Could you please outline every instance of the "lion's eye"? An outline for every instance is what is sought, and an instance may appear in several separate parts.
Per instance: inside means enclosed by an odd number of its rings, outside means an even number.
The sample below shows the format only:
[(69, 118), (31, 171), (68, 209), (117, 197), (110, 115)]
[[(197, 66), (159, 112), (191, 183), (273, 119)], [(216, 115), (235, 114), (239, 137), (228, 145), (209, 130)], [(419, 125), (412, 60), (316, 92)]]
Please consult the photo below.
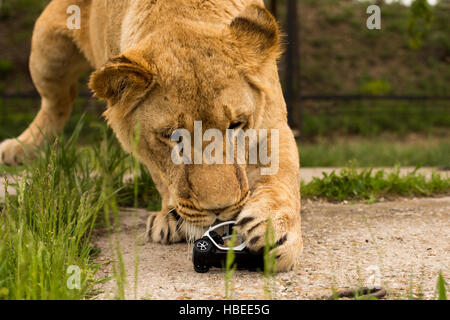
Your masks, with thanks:
[(164, 139), (170, 139), (172, 135), (172, 132), (170, 131), (162, 131), (164, 132), (160, 132), (160, 136)]
[(234, 130), (237, 129), (243, 129), (246, 125), (248, 123), (242, 122), (232, 122), (229, 127), (228, 129)]

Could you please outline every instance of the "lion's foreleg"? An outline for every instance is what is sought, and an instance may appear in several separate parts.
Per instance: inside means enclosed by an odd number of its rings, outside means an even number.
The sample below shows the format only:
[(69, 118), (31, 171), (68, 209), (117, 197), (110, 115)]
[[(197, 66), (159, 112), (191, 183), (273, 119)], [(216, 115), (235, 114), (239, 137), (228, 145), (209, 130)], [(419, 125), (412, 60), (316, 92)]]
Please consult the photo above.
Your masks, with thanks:
[(286, 128), (279, 131), (279, 166), (277, 172), (271, 175), (260, 175), (252, 188), (252, 195), (238, 217), (238, 232), (245, 237), (247, 246), (254, 251), (262, 251), (267, 242), (266, 233), (269, 223), (273, 230), (273, 241), (275, 246), (277, 261), (277, 270), (282, 271), (290, 270), (295, 265), (302, 250), (300, 206), (300, 178), (298, 152), (294, 137), (290, 129)]

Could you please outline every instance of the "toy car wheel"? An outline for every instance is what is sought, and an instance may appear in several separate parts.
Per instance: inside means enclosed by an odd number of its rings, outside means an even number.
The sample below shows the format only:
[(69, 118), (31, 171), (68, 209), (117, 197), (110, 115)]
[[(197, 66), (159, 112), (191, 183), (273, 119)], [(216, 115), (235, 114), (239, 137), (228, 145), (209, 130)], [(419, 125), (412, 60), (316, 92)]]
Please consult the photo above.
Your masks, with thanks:
[(206, 239), (200, 239), (195, 242), (195, 250), (200, 253), (204, 254), (210, 252), (212, 248), (212, 244), (210, 240)]
[(202, 266), (194, 265), (194, 270), (198, 273), (205, 273), (209, 271), (209, 267), (207, 266)]

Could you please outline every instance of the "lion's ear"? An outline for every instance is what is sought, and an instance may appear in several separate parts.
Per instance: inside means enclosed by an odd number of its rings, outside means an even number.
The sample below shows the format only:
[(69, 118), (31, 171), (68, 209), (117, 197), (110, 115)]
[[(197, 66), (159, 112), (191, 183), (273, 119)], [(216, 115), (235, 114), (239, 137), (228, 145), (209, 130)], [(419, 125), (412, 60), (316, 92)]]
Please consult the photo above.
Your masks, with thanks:
[(131, 98), (136, 99), (144, 96), (152, 87), (154, 83), (154, 78), (148, 67), (140, 63), (138, 63), (124, 56), (120, 56), (110, 60), (101, 68), (93, 73), (90, 78), (89, 85), (95, 96), (101, 99), (106, 100), (113, 105), (119, 102), (124, 102)]
[(257, 4), (252, 4), (247, 7), (240, 15), (233, 20), (230, 27), (232, 35), (243, 59), (249, 66), (252, 65), (256, 68), (263, 65), (268, 61), (278, 59), (282, 52), (280, 42), (280, 34), (277, 22), (270, 12), (262, 6)]

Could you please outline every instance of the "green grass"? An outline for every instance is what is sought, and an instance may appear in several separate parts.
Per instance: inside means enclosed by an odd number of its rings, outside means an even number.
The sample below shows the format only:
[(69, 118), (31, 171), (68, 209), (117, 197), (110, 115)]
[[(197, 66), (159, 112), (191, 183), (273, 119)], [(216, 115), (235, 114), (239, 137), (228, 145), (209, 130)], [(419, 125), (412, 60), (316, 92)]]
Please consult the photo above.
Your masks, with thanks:
[[(69, 140), (61, 136), (55, 142), (44, 147), (42, 156), (23, 167), (5, 172), (4, 167), (0, 167), (0, 174), (13, 173), (20, 176), (19, 182), (12, 186), (16, 189), (17, 195), (7, 195), (4, 203), (0, 205), (0, 299), (83, 299), (93, 294), (93, 283), (104, 279), (93, 280), (99, 265), (94, 262), (96, 250), (92, 248), (90, 243), (92, 232), (95, 226), (104, 227), (112, 233), (116, 231), (119, 225), (118, 216), (118, 204), (133, 202), (134, 184), (124, 182), (124, 175), (129, 172), (128, 164), (133, 161), (121, 151), (112, 135), (103, 130), (103, 142), (90, 150), (79, 148), (77, 142), (81, 128), (80, 123)], [(111, 239), (111, 246), (114, 250), (113, 274), (117, 282), (117, 298), (124, 298), (125, 272), (121, 258), (120, 243)], [(71, 265), (80, 269), (80, 288), (73, 290), (68, 287), (67, 282), (73, 274), (67, 273)]]
[[(315, 137), (333, 137), (337, 135), (360, 135), (370, 137), (375, 137), (382, 133), (390, 132), (405, 135), (412, 132), (426, 134), (432, 133), (435, 128), (450, 128), (450, 103), (445, 101), (429, 103), (425, 102), (370, 101), (366, 102), (330, 101), (332, 102), (324, 102), (306, 103), (302, 104), (303, 108), (302, 121), (302, 134), (304, 138), (311, 139)], [(367, 94), (364, 88), (374, 83), (383, 82), (380, 80), (375, 81), (370, 81), (363, 85), (363, 94)]]
[(265, 244), (263, 253), (264, 265), (264, 294), (266, 299), (271, 300), (276, 298), (276, 290), (275, 277), (277, 273), (277, 260), (276, 262), (277, 251), (275, 243), (275, 231), (272, 224), (272, 222), (269, 218), (265, 233)]
[(332, 201), (353, 200), (361, 200), (374, 201), (383, 197), (395, 197), (428, 196), (450, 194), (450, 179), (434, 172), (428, 180), (424, 175), (417, 173), (417, 169), (412, 172), (405, 175), (400, 175), (399, 169), (389, 173), (383, 170), (361, 169), (349, 168), (341, 170), (338, 174), (334, 170), (329, 174), (323, 172), (323, 177), (319, 178), (315, 177), (311, 182), (307, 183), (302, 182), (301, 191), (303, 198), (325, 198)]
[[(90, 167), (80, 158), (75, 146), (80, 127), (78, 127), (73, 136), (67, 140), (60, 138), (53, 144), (44, 146), (44, 156), (33, 162), (21, 176), (16, 186), (17, 196), (7, 195), (5, 204), (1, 212), (0, 245), (0, 286), (2, 294), (1, 299), (82, 299), (90, 294), (95, 272), (98, 267), (92, 260), (94, 252), (89, 242), (96, 218), (111, 194), (100, 194), (100, 178), (92, 180)], [(80, 290), (70, 290), (67, 285), (70, 274), (67, 273), (68, 267), (73, 265), (81, 269)]]
[(444, 279), (442, 273), (441, 271), (437, 282), (437, 286), (438, 298), (440, 300), (447, 300), (447, 284)]
[(228, 244), (226, 245), (231, 249), (227, 251), (226, 259), (224, 268), (225, 284), (225, 299), (231, 299), (232, 295), (232, 279), (237, 267), (235, 261), (235, 254), (233, 248), (234, 248), (236, 244), (237, 238), (236, 232), (233, 230), (232, 236)]
[(303, 143), (299, 145), (301, 164), (302, 167), (346, 167), (351, 162), (360, 167), (390, 167), (398, 165), (403, 166), (450, 167), (450, 140), (448, 135), (442, 137), (436, 136), (424, 137), (420, 137), (415, 140), (402, 139), (394, 136), (385, 135), (377, 138), (371, 138), (353, 137), (332, 139), (320, 139), (313, 143)]

